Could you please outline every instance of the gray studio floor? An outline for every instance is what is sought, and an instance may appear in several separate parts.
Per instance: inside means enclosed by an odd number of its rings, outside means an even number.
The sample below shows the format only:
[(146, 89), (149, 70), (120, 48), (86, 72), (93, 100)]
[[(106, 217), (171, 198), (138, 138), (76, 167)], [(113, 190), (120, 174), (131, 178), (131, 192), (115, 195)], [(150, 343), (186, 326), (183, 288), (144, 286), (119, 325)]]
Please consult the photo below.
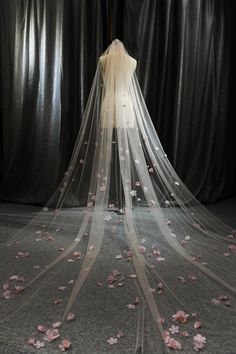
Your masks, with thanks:
[[(76, 314), (76, 320), (70, 323), (66, 323), (60, 338), (39, 349), (33, 348), (27, 345), (27, 339), (36, 336), (38, 340), (44, 338), (34, 329), (40, 324), (58, 321), (62, 312), (60, 305), (56, 307), (50, 305), (53, 291), (53, 296), (58, 285), (67, 285), (66, 290), (57, 296), (63, 297), (68, 295), (69, 281), (76, 273), (75, 264), (65, 266), (61, 265), (56, 274), (51, 273), (46, 286), (39, 282), (37, 296), (32, 298), (28, 306), (24, 307), (22, 311), (17, 311), (21, 305), (24, 298), (19, 297), (18, 302), (10, 302), (0, 297), (0, 321), (6, 314), (13, 313), (11, 319), (0, 324), (0, 354), (40, 353), (45, 354), (52, 354), (61, 352), (58, 346), (62, 339), (67, 338), (71, 341), (72, 345), (68, 352), (75, 354), (135, 353), (136, 328), (135, 324), (136, 313), (132, 311), (123, 311), (124, 305), (130, 302), (135, 296), (133, 288), (128, 286), (111, 292), (107, 292), (101, 288), (98, 292), (94, 292), (88, 287), (94, 285), (100, 275), (103, 282), (103, 274), (108, 269), (108, 264), (103, 262), (97, 262), (97, 273), (92, 276), (87, 287), (81, 291), (80, 301), (73, 310)], [(39, 209), (38, 207), (27, 206), (5, 203), (0, 203), (0, 244), (8, 242), (8, 237), (13, 234), (15, 230), (25, 225)], [(214, 204), (206, 205), (208, 209), (225, 222), (236, 228), (236, 196)], [(165, 354), (162, 350), (156, 351), (155, 333), (152, 328), (147, 326), (144, 351), (139, 353), (150, 354)], [(1, 289), (9, 274), (17, 274), (18, 268), (8, 269), (8, 254), (5, 247), (0, 247), (0, 259), (4, 260), (1, 270)], [(125, 328), (125, 334), (116, 345), (109, 345), (105, 339), (116, 335), (118, 330)], [(107, 241), (106, 249), (112, 249), (113, 254), (119, 254), (123, 246), (121, 240), (115, 246), (111, 239)], [(217, 352), (206, 349), (201, 353), (212, 354), (236, 354), (236, 350), (225, 348)], [(116, 269), (117, 261), (112, 258), (109, 265), (110, 269)], [(55, 247), (63, 247), (63, 240), (59, 240)], [(45, 263), (50, 256), (45, 249), (44, 259)], [(130, 264), (126, 261), (123, 271), (129, 270)], [(40, 264), (41, 259), (34, 259), (34, 265)], [(106, 255), (102, 254), (101, 260), (106, 259)], [(24, 269), (25, 273), (30, 272), (30, 270)], [(187, 354), (191, 351), (180, 351)], [(33, 292), (29, 292), (29, 300)], [(55, 314), (55, 307), (59, 314)], [(102, 315), (104, 310), (106, 316)]]

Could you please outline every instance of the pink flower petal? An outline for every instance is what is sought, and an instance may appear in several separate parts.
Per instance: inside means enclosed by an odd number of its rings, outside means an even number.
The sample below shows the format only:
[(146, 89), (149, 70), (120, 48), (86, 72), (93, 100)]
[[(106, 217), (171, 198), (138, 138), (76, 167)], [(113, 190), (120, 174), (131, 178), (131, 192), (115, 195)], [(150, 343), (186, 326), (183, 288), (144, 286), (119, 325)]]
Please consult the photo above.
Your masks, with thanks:
[(37, 328), (37, 330), (41, 333), (45, 333), (47, 331), (47, 327), (42, 325), (38, 325)]
[(206, 343), (206, 337), (205, 337), (200, 334), (196, 334), (198, 335), (194, 336), (193, 340), (193, 344), (194, 350), (198, 352), (199, 350), (203, 348)]
[(234, 253), (236, 253), (236, 245), (234, 244), (232, 244), (227, 248)]
[(58, 329), (48, 329), (46, 332), (46, 337), (45, 335), (44, 339), (50, 342), (54, 340), (60, 336)]
[(167, 344), (168, 347), (172, 349), (179, 350), (181, 350), (182, 347), (181, 346), (180, 342), (179, 342), (173, 338), (170, 338), (169, 342)]
[(194, 328), (197, 329), (201, 328), (202, 326), (202, 322), (198, 320), (194, 323)]
[(59, 286), (58, 289), (59, 291), (63, 291), (68, 287), (64, 286)]
[(127, 304), (126, 306), (130, 309), (135, 309), (136, 306), (133, 304)]
[(35, 338), (32, 337), (28, 339), (27, 344), (31, 346), (34, 346), (35, 342)]
[(9, 282), (6, 282), (8, 283), (3, 284), (2, 288), (4, 289), (2, 290), (8, 290), (10, 286)]
[(59, 328), (61, 326), (62, 322), (58, 321), (59, 322), (56, 322), (52, 324), (52, 328)]
[(61, 344), (58, 345), (58, 346), (61, 351), (65, 351), (71, 347), (71, 342), (69, 340), (65, 339), (66, 340), (63, 340)]
[(113, 337), (109, 337), (111, 338), (107, 339), (107, 343), (111, 344), (109, 345), (117, 344), (118, 343), (118, 339)]
[(25, 288), (26, 287), (20, 286), (15, 286), (15, 291), (13, 292), (17, 294), (22, 292)]
[(177, 311), (176, 314), (175, 314), (172, 316), (174, 320), (175, 320), (180, 323), (186, 323), (188, 320), (189, 315), (187, 314), (183, 311)]
[(54, 304), (57, 305), (63, 303), (63, 300), (59, 298), (55, 298), (54, 300)]
[(124, 337), (124, 332), (122, 330), (118, 330), (117, 337), (118, 339)]
[(67, 316), (67, 321), (69, 321), (69, 322), (74, 320), (76, 316), (75, 315), (74, 313), (70, 312)]
[(45, 347), (45, 343), (38, 340), (36, 342), (35, 340), (34, 347), (38, 349), (39, 349), (43, 347)]
[(9, 277), (9, 280), (14, 280), (18, 281), (23, 282), (25, 281), (23, 276), (17, 275), (13, 275)]
[(11, 295), (12, 295), (12, 291), (11, 290), (7, 290), (3, 292), (3, 297), (6, 299), (10, 299)]

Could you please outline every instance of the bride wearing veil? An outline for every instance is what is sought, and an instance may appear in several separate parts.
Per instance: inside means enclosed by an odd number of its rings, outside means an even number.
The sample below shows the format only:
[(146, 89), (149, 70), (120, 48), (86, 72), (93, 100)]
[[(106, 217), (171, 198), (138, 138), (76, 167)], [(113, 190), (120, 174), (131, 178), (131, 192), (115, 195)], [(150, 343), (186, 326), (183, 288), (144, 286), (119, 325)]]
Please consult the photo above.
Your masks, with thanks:
[[(1, 302), (1, 324), (12, 322), (14, 317), (30, 309), (42, 290), (49, 287), (51, 279), (62, 276), (62, 265), (72, 263), (74, 279), (71, 283), (71, 290), (59, 312), (61, 328), (84, 296), (89, 298), (91, 292), (103, 291), (109, 302), (114, 301), (118, 308), (122, 308), (120, 317), (128, 318), (124, 311), (136, 311), (131, 315), (135, 338), (131, 352), (140, 353), (168, 353), (176, 349), (188, 354), (202, 350), (207, 353), (234, 353), (236, 346), (235, 332), (236, 324), (236, 295), (235, 278), (236, 230), (213, 215), (194, 197), (176, 173), (166, 155), (153, 125), (143, 98), (135, 72), (137, 62), (127, 52), (122, 42), (116, 38), (99, 59), (97, 68), (84, 114), (83, 120), (69, 165), (62, 181), (45, 207), (22, 229), (2, 246), (4, 253), (1, 266), (17, 270), (25, 273), (24, 285), (21, 290), (13, 287), (14, 278), (5, 280)], [(117, 336), (110, 337), (106, 344), (115, 346), (116, 353), (129, 352), (122, 347), (126, 337), (126, 329), (131, 325), (126, 321)], [(37, 273), (30, 272), (29, 268), (34, 267), (36, 259), (40, 264)], [(130, 304), (124, 303), (123, 298), (127, 300), (127, 294), (134, 297)], [(87, 352), (79, 348), (76, 353)], [(29, 344), (36, 347), (35, 340)], [(100, 312), (107, 313), (105, 307)], [(31, 256), (27, 257), (28, 248)], [(89, 287), (92, 281), (94, 288)], [(22, 292), (19, 300), (18, 292)]]

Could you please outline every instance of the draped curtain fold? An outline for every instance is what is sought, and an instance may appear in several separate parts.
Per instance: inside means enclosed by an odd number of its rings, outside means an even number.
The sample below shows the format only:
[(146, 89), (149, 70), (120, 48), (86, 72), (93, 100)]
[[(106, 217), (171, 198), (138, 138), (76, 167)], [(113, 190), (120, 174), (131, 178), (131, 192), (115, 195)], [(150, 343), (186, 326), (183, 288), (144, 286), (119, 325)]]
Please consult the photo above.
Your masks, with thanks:
[(177, 172), (195, 196), (202, 202), (213, 202), (235, 194), (236, 188), (236, 151), (234, 144), (236, 136), (234, 83), (235, 79), (235, 10), (234, 1), (208, 0), (156, 0), (103, 0), (59, 1), (47, 0), (4, 0), (0, 5), (0, 143), (0, 198), (5, 201), (38, 204), (43, 204), (50, 196), (66, 169), (80, 125), (99, 56), (113, 38), (123, 40), (128, 52), (138, 60), (137, 74), (150, 114), (167, 155)]

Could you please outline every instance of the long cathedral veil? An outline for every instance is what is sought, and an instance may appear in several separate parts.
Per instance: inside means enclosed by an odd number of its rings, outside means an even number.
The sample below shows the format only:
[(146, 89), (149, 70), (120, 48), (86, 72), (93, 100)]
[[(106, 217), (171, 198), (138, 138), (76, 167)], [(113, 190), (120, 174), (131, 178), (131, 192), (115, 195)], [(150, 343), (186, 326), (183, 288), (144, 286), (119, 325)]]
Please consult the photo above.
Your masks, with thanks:
[[(64, 309), (60, 313), (62, 323), (66, 320), (75, 303), (80, 301), (80, 291), (87, 283), (89, 278), (94, 279), (101, 286), (97, 273), (98, 265), (102, 266), (109, 250), (112, 270), (103, 268), (104, 276), (110, 274), (106, 280), (108, 290), (125, 286), (138, 296), (130, 307), (137, 308), (137, 328), (135, 344), (135, 352), (145, 353), (145, 327), (148, 319), (153, 326), (156, 352), (162, 353), (180, 349), (187, 353), (198, 351), (206, 345), (210, 353), (220, 353), (220, 343), (224, 342), (225, 348), (236, 348), (235, 332), (236, 324), (235, 308), (236, 302), (235, 273), (236, 231), (208, 211), (192, 194), (177, 175), (166, 155), (153, 125), (143, 98), (135, 72), (136, 62), (126, 51), (121, 41), (115, 39), (100, 57), (78, 136), (68, 168), (59, 186), (45, 207), (22, 229), (3, 244), (4, 256), (1, 260), (1, 268), (24, 274), (26, 279), (21, 300), (5, 301), (18, 293), (9, 286), (3, 288), (1, 304), (1, 323), (7, 323), (33, 301), (39, 290), (49, 285), (51, 278), (60, 274), (60, 266), (66, 262), (73, 263), (73, 275), (75, 279)], [(41, 265), (34, 276), (27, 270), (35, 266), (36, 259)], [(18, 262), (13, 268), (16, 256)], [(27, 257), (28, 249), (31, 256)]]

